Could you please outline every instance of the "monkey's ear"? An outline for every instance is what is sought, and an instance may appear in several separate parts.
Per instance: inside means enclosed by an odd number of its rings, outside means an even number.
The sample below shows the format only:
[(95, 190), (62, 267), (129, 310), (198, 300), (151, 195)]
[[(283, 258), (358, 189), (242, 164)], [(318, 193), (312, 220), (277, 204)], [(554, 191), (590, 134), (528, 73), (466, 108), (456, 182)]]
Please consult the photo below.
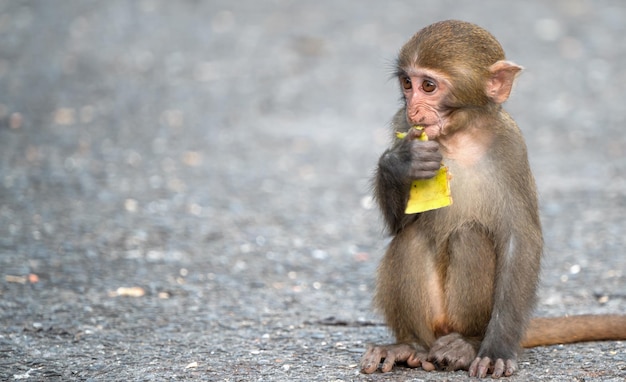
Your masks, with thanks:
[(505, 102), (509, 96), (515, 79), (517, 75), (523, 68), (510, 61), (500, 60), (495, 63), (489, 68), (491, 75), (487, 83), (486, 90), (487, 96), (493, 101), (498, 104)]

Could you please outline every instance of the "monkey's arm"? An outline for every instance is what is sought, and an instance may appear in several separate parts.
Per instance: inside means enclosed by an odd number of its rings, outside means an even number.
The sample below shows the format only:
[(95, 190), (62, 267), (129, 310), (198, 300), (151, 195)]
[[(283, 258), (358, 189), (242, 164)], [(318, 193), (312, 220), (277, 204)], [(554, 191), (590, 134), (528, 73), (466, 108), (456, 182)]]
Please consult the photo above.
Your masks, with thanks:
[(495, 283), (495, 291), (491, 318), (476, 358), (469, 367), (470, 376), (484, 377), (490, 372), (494, 377), (509, 376), (518, 368), (516, 363), (520, 343), (534, 306), (542, 248), (542, 238), (537, 216), (528, 216), (522, 219), (523, 211), (518, 209), (517, 218), (530, 224), (524, 227), (516, 227), (514, 222), (507, 229), (511, 235), (502, 235), (506, 239), (496, 244), (497, 252)]
[(419, 132), (411, 130), (404, 138), (395, 142), (393, 146), (384, 152), (379, 161), (375, 181), (375, 195), (390, 233), (395, 235), (409, 222), (414, 220), (417, 215), (405, 215), (405, 210), (409, 194), (411, 182), (416, 179), (428, 179), (435, 176), (441, 165), (442, 157), (437, 143), (430, 141), (420, 141), (416, 139)]

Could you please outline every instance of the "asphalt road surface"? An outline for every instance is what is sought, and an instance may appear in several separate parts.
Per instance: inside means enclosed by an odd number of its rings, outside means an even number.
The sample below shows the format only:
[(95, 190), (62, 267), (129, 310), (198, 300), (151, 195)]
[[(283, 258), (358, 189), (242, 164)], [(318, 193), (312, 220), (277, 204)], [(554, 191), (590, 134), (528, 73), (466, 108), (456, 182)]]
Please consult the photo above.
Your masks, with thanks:
[[(388, 241), (370, 195), (369, 179), (387, 142), (387, 124), (398, 105), (399, 93), (389, 75), (396, 51), (416, 30), (437, 20), (456, 18), (475, 22), (490, 30), (502, 43), (509, 59), (525, 67), (507, 106), (525, 134), (539, 189), (546, 248), (537, 316), (626, 312), (626, 5), (620, 1), (336, 1), (1, 1), (0, 6), (0, 381), (137, 381), (160, 380), (236, 381), (463, 381), (467, 373), (427, 372), (398, 367), (390, 374), (360, 375), (357, 363), (367, 344), (392, 342), (392, 337), (371, 305), (375, 269)], [(520, 370), (510, 381), (623, 381), (626, 377), (626, 342), (602, 342), (528, 349), (520, 359)]]

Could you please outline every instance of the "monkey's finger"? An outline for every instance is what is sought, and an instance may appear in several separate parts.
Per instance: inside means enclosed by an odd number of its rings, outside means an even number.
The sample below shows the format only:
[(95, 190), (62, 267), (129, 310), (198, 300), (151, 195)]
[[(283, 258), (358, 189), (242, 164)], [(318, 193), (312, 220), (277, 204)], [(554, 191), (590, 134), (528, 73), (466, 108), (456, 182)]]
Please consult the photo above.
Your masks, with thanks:
[(411, 168), (414, 169), (425, 170), (438, 171), (441, 166), (441, 162), (439, 162), (435, 160), (423, 160), (425, 161), (416, 162), (411, 164)]
[(395, 364), (396, 360), (393, 354), (388, 354), (388, 355), (385, 359), (380, 368), (383, 373), (390, 372)]
[(435, 162), (439, 164), (443, 161), (443, 157), (439, 150), (433, 151), (426, 150), (422, 150), (422, 148), (416, 147), (412, 147), (411, 150), (411, 158), (412, 162)]
[(406, 361), (407, 366), (412, 368), (416, 368), (422, 366), (422, 368), (424, 368), (424, 364), (431, 364), (428, 362), (424, 360), (427, 358), (427, 354), (423, 352), (414, 352), (414, 353), (410, 355)]
[(471, 377), (475, 377), (477, 373), (477, 371), (478, 363), (480, 362), (480, 358), (478, 357), (474, 359), (474, 360), (470, 365), (469, 369), (468, 367), (469, 376)]
[(408, 140), (413, 140), (417, 139), (422, 135), (423, 131), (415, 128), (412, 128), (408, 130), (405, 137)]
[(400, 362), (407, 362), (411, 357), (415, 355), (415, 349), (411, 346), (407, 344), (398, 344), (387, 347), (385, 355), (385, 360), (381, 366), (381, 372), (387, 372), (391, 371), (395, 363)]
[(387, 372), (391, 371), (396, 362), (404, 362), (409, 360), (414, 353), (414, 350), (410, 346), (406, 345), (397, 345), (390, 349), (387, 349), (385, 360), (381, 366), (381, 372)]
[(411, 142), (412, 148), (420, 151), (424, 151), (435, 152), (439, 151), (439, 145), (437, 142), (433, 141), (420, 141), (416, 140)]
[(414, 162), (422, 163), (427, 162), (434, 162), (439, 167), (443, 158), (440, 153), (436, 152), (432, 152), (414, 151), (412, 154), (413, 163)]
[(514, 360), (507, 360), (506, 363), (506, 368), (504, 372), (504, 376), (508, 377), (512, 375), (517, 369), (517, 362)]
[[(407, 131), (408, 132), (396, 131), (395, 135), (396, 134), (397, 139), (403, 139), (407, 141), (418, 140), (422, 140), (421, 138), (422, 136), (423, 130), (419, 130), (412, 128)], [(422, 141), (427, 141), (427, 139), (425, 139)]]
[(379, 364), (379, 360), (373, 362), (364, 360), (361, 365), (361, 372), (368, 374), (374, 373), (378, 368)]
[(469, 371), (469, 375), (472, 377), (477, 377), (482, 378), (486, 377), (488, 373), (492, 363), (490, 357), (477, 357), (470, 366)]
[(384, 347), (379, 347), (369, 346), (366, 352), (363, 356), (361, 362), (361, 370), (363, 373), (370, 374), (377, 370), (381, 360), (386, 357), (386, 351)]
[(440, 166), (433, 162), (428, 162), (418, 165), (412, 166), (409, 173), (409, 177), (412, 179), (428, 179), (432, 178), (436, 175), (439, 170)]
[(421, 365), (423, 370), (426, 371), (432, 371), (436, 369), (435, 363), (434, 365), (433, 363), (426, 361), (422, 361), (422, 365)]
[(492, 374), (492, 378), (499, 378), (503, 376), (505, 371), (505, 364), (503, 360), (499, 358), (500, 359), (497, 359), (494, 365)]
[(467, 369), (469, 363), (466, 358), (462, 357), (459, 358), (446, 356), (446, 357), (439, 359), (428, 359), (437, 365), (439, 370), (452, 371), (462, 370)]
[(413, 180), (425, 180), (433, 178), (436, 174), (436, 171), (415, 171), (411, 172), (410, 177)]

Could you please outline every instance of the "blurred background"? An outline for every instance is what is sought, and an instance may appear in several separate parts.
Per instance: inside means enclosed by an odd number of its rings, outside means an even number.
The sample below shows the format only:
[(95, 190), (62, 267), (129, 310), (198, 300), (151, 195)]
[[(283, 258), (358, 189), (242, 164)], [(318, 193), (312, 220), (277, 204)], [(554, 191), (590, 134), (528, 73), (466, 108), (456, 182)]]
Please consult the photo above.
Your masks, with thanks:
[[(358, 374), (356, 363), (366, 343), (392, 340), (370, 305), (376, 267), (387, 241), (370, 193), (370, 177), (388, 141), (388, 122), (400, 104), (396, 82), (390, 77), (396, 52), (414, 32), (435, 21), (453, 18), (479, 23), (500, 39), (509, 59), (525, 67), (506, 106), (524, 132), (539, 190), (546, 249), (538, 315), (626, 312), (625, 234), (626, 192), (626, 107), (626, 6), (620, 1), (388, 1), (384, 2), (288, 1), (0, 1), (0, 358), (2, 379), (35, 378), (87, 379), (192, 378), (218, 380), (231, 378), (284, 380), (305, 379), (313, 373), (322, 379), (377, 378)], [(626, 376), (624, 343), (530, 350), (523, 361), (521, 377), (618, 378)], [(558, 372), (540, 363), (546, 354), (562, 366)], [(401, 369), (395, 378), (427, 375)]]

